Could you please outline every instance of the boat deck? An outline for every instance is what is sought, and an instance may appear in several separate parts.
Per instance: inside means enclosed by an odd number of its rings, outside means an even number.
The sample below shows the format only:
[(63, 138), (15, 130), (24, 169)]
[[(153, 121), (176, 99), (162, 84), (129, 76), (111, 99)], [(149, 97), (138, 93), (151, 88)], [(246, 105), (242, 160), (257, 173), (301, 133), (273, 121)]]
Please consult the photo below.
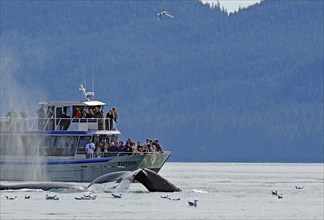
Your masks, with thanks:
[(117, 127), (117, 123), (113, 119), (109, 118), (48, 118), (39, 118), (35, 117), (25, 118), (10, 118), (0, 117), (0, 131), (66, 131), (92, 131), (103, 130), (114, 131), (118, 130)]

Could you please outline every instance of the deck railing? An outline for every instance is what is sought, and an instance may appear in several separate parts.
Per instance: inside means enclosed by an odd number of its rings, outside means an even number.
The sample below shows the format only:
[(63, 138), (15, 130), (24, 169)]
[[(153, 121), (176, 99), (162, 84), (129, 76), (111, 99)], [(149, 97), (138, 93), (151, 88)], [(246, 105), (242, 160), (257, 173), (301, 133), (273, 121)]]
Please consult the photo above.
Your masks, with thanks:
[(117, 130), (117, 123), (113, 119), (109, 118), (102, 118), (104, 119), (98, 118), (38, 118), (34, 117), (24, 118), (8, 118), (0, 117), (0, 130), (3, 131), (60, 131), (64, 130), (75, 131), (101, 130)]
[[(160, 154), (165, 153), (169, 154), (172, 152), (168, 151), (159, 151), (151, 152), (147, 151), (143, 152), (135, 151), (130, 152), (124, 151), (126, 152), (116, 151), (110, 151), (106, 152), (96, 152), (94, 153), (94, 157), (104, 158), (105, 157), (113, 157), (135, 155), (143, 155), (156, 154)], [(84, 153), (85, 155), (85, 150)]]

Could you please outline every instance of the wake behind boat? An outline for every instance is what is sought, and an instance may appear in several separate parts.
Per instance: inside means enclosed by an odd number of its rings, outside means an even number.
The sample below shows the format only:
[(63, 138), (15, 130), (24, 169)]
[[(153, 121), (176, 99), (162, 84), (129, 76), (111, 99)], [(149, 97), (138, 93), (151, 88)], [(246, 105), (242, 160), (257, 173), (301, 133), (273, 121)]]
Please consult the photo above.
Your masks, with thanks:
[[(34, 118), (28, 117), (25, 111), (21, 111), (20, 118), (14, 110), (10, 111), (7, 116), (0, 119), (0, 181), (46, 181), (81, 182), (90, 182), (94, 179), (104, 174), (119, 171), (131, 171), (141, 168), (147, 168), (157, 172), (160, 170), (172, 153), (163, 151), (157, 140), (153, 141), (149, 140), (143, 145), (136, 143), (129, 139), (124, 143), (118, 140), (118, 136), (121, 134), (117, 127), (117, 116), (116, 109), (112, 108), (104, 118), (104, 108), (107, 104), (99, 101), (89, 99), (94, 96), (94, 92), (87, 92), (81, 84), (80, 89), (84, 93), (85, 100), (72, 102), (60, 101), (50, 101), (39, 103), (38, 117)], [(87, 144), (94, 147), (96, 149), (86, 149)]]

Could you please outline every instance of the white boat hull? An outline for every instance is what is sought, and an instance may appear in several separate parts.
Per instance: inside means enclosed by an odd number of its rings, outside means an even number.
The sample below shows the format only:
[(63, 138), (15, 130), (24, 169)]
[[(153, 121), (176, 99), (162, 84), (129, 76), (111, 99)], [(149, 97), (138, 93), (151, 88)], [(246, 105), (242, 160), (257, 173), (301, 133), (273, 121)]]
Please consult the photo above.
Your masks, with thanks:
[(140, 168), (147, 168), (152, 170), (158, 172), (170, 156), (170, 152), (164, 152), (162, 153), (150, 153), (143, 155), (128, 155), (105, 158), (81, 159), (66, 158), (62, 159), (62, 157), (41, 158), (37, 157), (19, 157), (11, 156), (1, 157), (0, 178), (1, 181), (49, 181), (72, 182), (90, 182), (96, 178), (104, 174), (117, 171), (131, 171)]

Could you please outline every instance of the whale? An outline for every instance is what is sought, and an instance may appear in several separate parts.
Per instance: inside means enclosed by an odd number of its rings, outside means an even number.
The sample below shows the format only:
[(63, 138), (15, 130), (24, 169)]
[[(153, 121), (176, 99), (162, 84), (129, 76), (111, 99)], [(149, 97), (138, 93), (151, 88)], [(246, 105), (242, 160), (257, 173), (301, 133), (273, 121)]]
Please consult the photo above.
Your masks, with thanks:
[(56, 189), (80, 190), (84, 191), (93, 185), (97, 184), (101, 184), (111, 182), (120, 182), (123, 180), (130, 180), (131, 183), (137, 181), (144, 185), (150, 192), (179, 192), (182, 190), (155, 172), (151, 170), (144, 168), (140, 168), (133, 171), (118, 171), (102, 175), (95, 179), (87, 186), (80, 186), (72, 184), (64, 183), (57, 183), (53, 182), (49, 183), (28, 183), (14, 184), (8, 185), (0, 184), (0, 190), (13, 190), (30, 189), (35, 190), (37, 189), (45, 191)]
[(60, 189), (79, 190), (86, 190), (87, 187), (79, 186), (71, 184), (61, 183), (23, 183), (19, 184), (15, 184), (7, 185), (0, 184), (0, 191), (3, 190), (19, 190), (23, 189), (40, 190), (47, 191), (56, 189)]
[(119, 182), (119, 181), (127, 179), (131, 181), (131, 182), (135, 180), (139, 182), (145, 186), (150, 192), (179, 192), (182, 190), (181, 189), (177, 187), (166, 179), (161, 176), (155, 172), (151, 170), (144, 168), (139, 168), (139, 169), (132, 171), (120, 171), (106, 174), (99, 177), (92, 181), (88, 186), (89, 187), (93, 185), (94, 184), (100, 184), (110, 182)]

